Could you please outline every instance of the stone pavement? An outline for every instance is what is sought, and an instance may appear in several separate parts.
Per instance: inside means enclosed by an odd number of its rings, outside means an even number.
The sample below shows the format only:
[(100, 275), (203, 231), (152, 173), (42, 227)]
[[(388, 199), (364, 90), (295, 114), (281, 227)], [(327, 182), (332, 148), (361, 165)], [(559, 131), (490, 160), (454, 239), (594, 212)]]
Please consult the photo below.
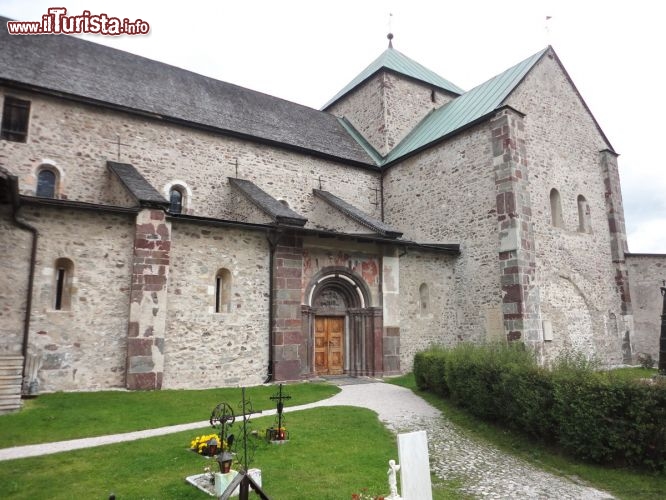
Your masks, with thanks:
[[(333, 406), (346, 405), (364, 407), (375, 411), (386, 426), (395, 432), (427, 430), (431, 467), (436, 476), (444, 480), (459, 479), (463, 487), (463, 491), (474, 498), (487, 499), (543, 499), (572, 500), (613, 499), (609, 494), (581, 484), (569, 478), (560, 477), (540, 470), (521, 460), (508, 455), (488, 444), (474, 441), (463, 435), (436, 409), (407, 389), (371, 379), (336, 378), (329, 381), (341, 387), (341, 392), (331, 398), (314, 403), (295, 407), (285, 407), (285, 413), (321, 406)], [(143, 438), (205, 427), (209, 425), (207, 421), (115, 435), (4, 449), (0, 449), (0, 460), (7, 460)], [(272, 415), (274, 411), (262, 412), (262, 415)]]

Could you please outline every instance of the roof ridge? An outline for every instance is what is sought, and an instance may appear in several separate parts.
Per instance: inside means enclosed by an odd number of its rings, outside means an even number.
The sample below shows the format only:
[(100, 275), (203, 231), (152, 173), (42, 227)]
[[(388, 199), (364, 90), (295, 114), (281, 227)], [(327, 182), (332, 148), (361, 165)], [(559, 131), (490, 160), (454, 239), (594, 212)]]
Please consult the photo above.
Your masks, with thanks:
[(331, 157), (363, 167), (376, 167), (376, 163), (348, 134), (335, 117), (314, 108), (163, 62), (85, 39), (66, 35), (12, 36), (3, 29), (0, 33), (0, 81), (23, 87), (45, 94), (53, 94), (103, 107), (120, 108), (127, 111), (155, 116), (196, 127), (211, 128), (224, 135), (233, 135), (307, 152), (318, 156)]
[(395, 49), (391, 48), (387, 48), (373, 61), (359, 73), (320, 109), (325, 110), (344, 96), (373, 76), (378, 72), (383, 69), (389, 70), (405, 76), (437, 87), (448, 92), (459, 95), (465, 92), (463, 89), (418, 62)]
[(553, 49), (548, 46), (475, 87), (429, 114), (387, 154), (383, 161), (382, 166), (392, 163), (468, 126), (500, 107), (505, 100), (546, 52)]

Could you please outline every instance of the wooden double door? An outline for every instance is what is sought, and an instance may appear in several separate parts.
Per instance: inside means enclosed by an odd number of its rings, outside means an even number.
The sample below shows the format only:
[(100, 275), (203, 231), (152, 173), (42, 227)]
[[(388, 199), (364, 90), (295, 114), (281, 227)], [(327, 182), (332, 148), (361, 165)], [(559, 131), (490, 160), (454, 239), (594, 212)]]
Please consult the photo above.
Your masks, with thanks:
[(344, 328), (345, 318), (341, 316), (317, 316), (315, 319), (315, 370), (318, 375), (335, 375), (343, 373), (344, 333)]

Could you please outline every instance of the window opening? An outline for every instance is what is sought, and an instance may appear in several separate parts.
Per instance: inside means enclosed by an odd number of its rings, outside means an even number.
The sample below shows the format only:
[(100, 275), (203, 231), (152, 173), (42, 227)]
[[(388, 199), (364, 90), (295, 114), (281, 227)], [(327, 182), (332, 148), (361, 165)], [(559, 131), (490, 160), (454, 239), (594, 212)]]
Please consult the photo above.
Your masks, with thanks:
[(30, 105), (29, 101), (22, 100), (7, 96), (4, 99), (2, 121), (0, 128), (0, 138), (3, 139), (18, 142), (26, 142), (27, 138), (29, 118)]
[(563, 228), (562, 212), (560, 196), (558, 190), (553, 188), (550, 192), (551, 219), (551, 221), (553, 226)]
[(63, 303), (63, 296), (66, 274), (66, 270), (63, 268), (57, 268), (56, 285), (55, 310), (61, 310)]
[(219, 313), (230, 312), (231, 273), (228, 269), (220, 269), (216, 275), (215, 282), (215, 312)]
[(182, 211), (182, 200), (183, 196), (181, 190), (174, 188), (170, 192), (170, 205), (169, 210), (171, 213), (180, 214)]
[(36, 196), (40, 197), (51, 198), (55, 198), (56, 184), (56, 174), (52, 170), (48, 169), (41, 169), (38, 174)]

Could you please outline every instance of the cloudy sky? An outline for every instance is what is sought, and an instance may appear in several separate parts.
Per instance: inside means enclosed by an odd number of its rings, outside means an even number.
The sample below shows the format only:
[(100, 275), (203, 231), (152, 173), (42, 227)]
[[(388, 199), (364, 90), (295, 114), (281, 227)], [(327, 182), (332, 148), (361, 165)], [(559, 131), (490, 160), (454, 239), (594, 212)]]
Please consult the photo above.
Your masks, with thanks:
[(64, 6), (70, 15), (86, 11), (133, 20), (140, 19), (151, 24), (149, 36), (89, 36), (91, 40), (313, 107), (319, 108), (386, 48), (388, 28), (395, 34), (394, 47), (465, 89), (470, 89), (548, 45), (552, 45), (616, 151), (619, 158), (630, 252), (639, 253), (666, 253), (666, 166), (661, 156), (666, 106), (664, 97), (666, 32), (659, 2), (652, 0), (467, 0), (461, 3), (432, 0), (349, 0), (321, 1), (219, 0), (212, 2), (196, 0), (175, 4), (121, 0), (53, 1), (0, 0), (0, 14), (14, 19), (38, 21), (49, 7)]

